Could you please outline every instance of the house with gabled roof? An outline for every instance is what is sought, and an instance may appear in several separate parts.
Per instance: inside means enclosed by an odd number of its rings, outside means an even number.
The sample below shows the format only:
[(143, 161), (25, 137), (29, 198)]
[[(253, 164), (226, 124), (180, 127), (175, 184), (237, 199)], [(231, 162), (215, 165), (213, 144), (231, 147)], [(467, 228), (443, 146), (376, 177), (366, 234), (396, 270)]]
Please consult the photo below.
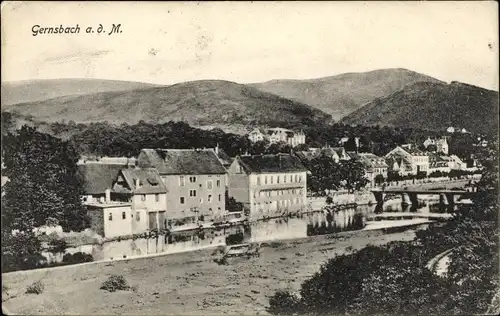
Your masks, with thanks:
[(131, 202), (131, 209), (132, 229), (134, 233), (143, 232), (147, 230), (161, 230), (167, 228), (167, 220), (166, 216), (167, 206), (167, 190), (159, 175), (158, 171), (154, 168), (145, 168), (143, 169), (137, 168), (135, 169), (122, 169), (115, 180), (112, 192), (113, 200), (127, 202)]
[(214, 149), (142, 149), (137, 160), (138, 166), (142, 168), (156, 168), (167, 191), (167, 226), (171, 227), (191, 223), (221, 219), (225, 212), (225, 204), (226, 170)]
[(428, 174), (429, 170), (429, 154), (420, 150), (409, 144), (398, 146), (389, 152), (384, 158), (392, 158), (410, 162), (411, 169), (412, 170), (405, 174), (411, 174), (415, 175), (421, 172)]
[(307, 204), (307, 170), (298, 157), (288, 154), (279, 154), (275, 155), (249, 155), (236, 157), (228, 170), (229, 184), (229, 196), (233, 197), (237, 202), (241, 202), (248, 213), (251, 220), (256, 220), (269, 217), (276, 217), (299, 211), (305, 208)]
[(111, 201), (111, 194), (113, 183), (121, 169), (132, 167), (126, 164), (106, 163), (101, 163), (97, 161), (82, 161), (84, 160), (78, 162), (77, 167), (77, 176), (83, 183), (83, 194), (82, 198), (84, 202), (92, 203), (97, 202), (104, 202)]
[(384, 177), (384, 179), (387, 178), (388, 170), (388, 165), (384, 157), (379, 157), (372, 153), (358, 153), (350, 152), (350, 156), (354, 159), (358, 159), (365, 169), (365, 174), (367, 179), (373, 184), (377, 175), (380, 175)]

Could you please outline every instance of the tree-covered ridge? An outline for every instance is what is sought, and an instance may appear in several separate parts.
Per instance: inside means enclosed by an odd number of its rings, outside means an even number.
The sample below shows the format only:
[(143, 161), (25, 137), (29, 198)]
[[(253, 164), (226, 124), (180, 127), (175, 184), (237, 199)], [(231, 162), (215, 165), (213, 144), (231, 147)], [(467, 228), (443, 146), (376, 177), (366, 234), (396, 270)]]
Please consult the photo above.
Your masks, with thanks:
[[(314, 276), (303, 283), (299, 295), (287, 292), (278, 292), (271, 298), (269, 311), (276, 315), (430, 315), (459, 315), (484, 314), (490, 307), (493, 297), (499, 290), (498, 182), (498, 163), (497, 142), (482, 160), (486, 168), (480, 181), (477, 185), (478, 194), (473, 197), (474, 204), (470, 209), (460, 208), (453, 219), (440, 226), (430, 226), (428, 230), (419, 231), (414, 241), (409, 243), (397, 242), (379, 247), (370, 246), (355, 253), (335, 257), (324, 264)], [(448, 272), (443, 276), (436, 275), (425, 266), (429, 260), (445, 250), (451, 250)]]
[[(28, 124), (40, 131), (68, 141), (83, 155), (136, 156), (142, 148), (179, 148), (214, 147), (218, 144), (230, 156), (247, 153), (252, 154), (286, 152), (290, 152), (291, 148), (284, 144), (274, 144), (270, 146), (267, 142), (260, 142), (252, 144), (245, 135), (227, 133), (220, 129), (206, 130), (195, 128), (184, 122), (168, 122), (161, 124), (152, 124), (142, 121), (133, 125), (126, 124), (114, 125), (105, 122), (85, 124), (77, 124), (73, 121), (65, 122), (46, 123), (34, 121), (30, 118), (24, 118), (8, 112), (2, 112), (2, 135), (14, 130), (23, 124)], [(421, 144), (429, 137), (437, 138), (444, 135), (440, 132), (406, 128), (396, 128), (373, 126), (354, 126), (337, 124), (313, 124), (302, 128), (306, 135), (306, 144), (296, 150), (304, 150), (308, 147), (337, 146), (340, 140), (346, 137), (350, 140), (344, 144), (346, 150), (355, 151), (353, 138), (359, 138), (360, 152), (370, 152), (382, 157), (398, 145), (408, 143)], [(449, 135), (450, 154), (455, 154), (462, 158), (467, 158), (483, 148), (474, 146), (478, 141), (480, 135), (456, 133)], [(294, 128), (293, 126), (277, 125), (275, 126)]]

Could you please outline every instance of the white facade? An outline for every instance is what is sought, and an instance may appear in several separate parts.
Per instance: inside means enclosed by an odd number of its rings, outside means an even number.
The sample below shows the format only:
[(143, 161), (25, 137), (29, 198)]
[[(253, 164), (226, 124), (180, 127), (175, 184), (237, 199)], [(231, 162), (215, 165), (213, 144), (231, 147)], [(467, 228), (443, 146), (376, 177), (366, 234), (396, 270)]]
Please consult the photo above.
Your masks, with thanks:
[(297, 146), (301, 144), (305, 144), (305, 135), (302, 131), (298, 132), (295, 132), (291, 130), (280, 128), (276, 128), (262, 129), (256, 128), (248, 134), (248, 138), (253, 142), (263, 141), (264, 139), (268, 140), (271, 144), (280, 142), (284, 142), (293, 147)]
[(410, 162), (411, 166), (411, 172), (407, 173), (416, 175), (419, 172), (425, 172), (427, 175), (429, 172), (429, 156), (422, 152), (417, 150), (411, 150), (411, 146), (407, 146), (405, 150), (402, 146), (398, 146), (386, 155), (386, 158), (395, 158), (402, 157), (406, 158), (406, 160)]

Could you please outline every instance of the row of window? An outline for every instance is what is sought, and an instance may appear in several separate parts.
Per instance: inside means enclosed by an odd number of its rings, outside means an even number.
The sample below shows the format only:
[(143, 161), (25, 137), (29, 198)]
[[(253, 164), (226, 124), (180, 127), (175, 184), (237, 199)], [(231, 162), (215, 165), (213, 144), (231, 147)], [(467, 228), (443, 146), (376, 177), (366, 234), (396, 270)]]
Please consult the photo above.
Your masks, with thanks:
[[(186, 180), (185, 176), (179, 176), (179, 186), (183, 187), (184, 186), (186, 185)], [(213, 188), (213, 180), (207, 180), (206, 183), (206, 187), (208, 190), (212, 190)], [(192, 183), (196, 183), (197, 181), (197, 177), (195, 176), (189, 176), (189, 182)], [(216, 187), (219, 188), (221, 187), (221, 180), (217, 179), (219, 180), (216, 180)], [(221, 175), (217, 175), (218, 179), (220, 176)], [(202, 185), (200, 182), (200, 187), (202, 187)], [(211, 177), (210, 175), (207, 177)]]
[(261, 208), (265, 205), (275, 205), (278, 207), (285, 207), (291, 205), (301, 204), (301, 200), (300, 198), (296, 198), (294, 199), (284, 200), (272, 201), (274, 202), (267, 201), (263, 203), (254, 203), (254, 206), (258, 209), (263, 209)]
[[(191, 207), (189, 210), (189, 211), (198, 213), (199, 211), (200, 213), (199, 208), (195, 207)], [(207, 209), (210, 211), (208, 212), (213, 212), (213, 209), (211, 208)], [(218, 207), (218, 211), (221, 211), (222, 210), (221, 207)], [(184, 210), (183, 212), (185, 212)]]
[(292, 175), (288, 175), (284, 174), (286, 175), (280, 175), (272, 176), (274, 175), (266, 176), (257, 176), (257, 185), (266, 184), (272, 184), (277, 183), (275, 184), (284, 183), (301, 183), (302, 181), (302, 175), (296, 175), (298, 174)]
[[(160, 194), (156, 193), (158, 194), (155, 194), (155, 202), (159, 202), (160, 200)], [(141, 201), (144, 201), (142, 202), (146, 201), (146, 196), (147, 195), (143, 194), (141, 196)]]
[[(113, 214), (110, 212), (108, 216), (108, 220), (111, 221), (113, 220)], [(123, 220), (126, 219), (126, 212), (122, 212), (122, 218)]]
[(254, 191), (253, 197), (255, 198), (260, 197), (264, 197), (281, 196), (286, 194), (289, 195), (301, 195), (304, 193), (303, 189), (285, 189), (281, 190), (264, 190), (260, 191), (257, 195), (257, 191)]
[[(192, 197), (196, 197), (197, 195), (197, 191), (195, 190), (190, 190), (189, 194), (191, 198)], [(213, 196), (209, 194), (207, 197), (207, 202), (210, 203), (213, 201)], [(180, 204), (185, 204), (185, 197), (180, 197)], [(218, 196), (218, 200), (220, 203), (222, 199), (222, 195), (220, 193)], [(203, 203), (203, 198), (201, 198), (200, 201), (200, 203)]]

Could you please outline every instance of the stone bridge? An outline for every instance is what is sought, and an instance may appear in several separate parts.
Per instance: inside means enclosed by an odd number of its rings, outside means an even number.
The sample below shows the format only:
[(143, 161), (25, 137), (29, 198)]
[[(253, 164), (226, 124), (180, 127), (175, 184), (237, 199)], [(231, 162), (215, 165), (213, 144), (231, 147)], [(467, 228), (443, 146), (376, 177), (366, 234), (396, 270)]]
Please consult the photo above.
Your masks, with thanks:
[(398, 194), (402, 196), (403, 204), (410, 205), (418, 203), (418, 195), (439, 195), (440, 199), (440, 203), (444, 205), (452, 205), (461, 197), (471, 197), (476, 192), (464, 190), (448, 190), (444, 189), (436, 190), (414, 189), (375, 189), (370, 191), (373, 193), (378, 204), (383, 204), (387, 195), (394, 195)]

